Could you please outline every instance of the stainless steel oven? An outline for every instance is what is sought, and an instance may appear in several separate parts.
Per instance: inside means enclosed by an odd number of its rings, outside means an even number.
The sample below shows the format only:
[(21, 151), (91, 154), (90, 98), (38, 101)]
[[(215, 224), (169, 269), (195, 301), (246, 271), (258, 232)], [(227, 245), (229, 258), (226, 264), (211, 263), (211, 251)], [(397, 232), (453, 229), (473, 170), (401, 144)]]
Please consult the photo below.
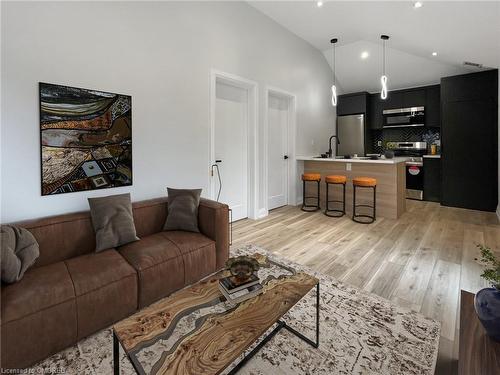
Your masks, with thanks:
[(424, 126), (425, 122), (425, 108), (422, 106), (418, 107), (414, 107), (395, 109), (391, 109), (383, 110), (383, 127), (386, 128), (411, 127), (417, 127)]
[(423, 158), (419, 157), (412, 157), (411, 160), (406, 162), (406, 198), (411, 199), (419, 200), (423, 200), (424, 174), (423, 162)]
[(387, 142), (387, 148), (394, 150), (395, 155), (408, 157), (406, 164), (406, 198), (418, 200), (423, 200), (424, 175), (423, 160), (423, 156), (427, 150), (427, 142)]

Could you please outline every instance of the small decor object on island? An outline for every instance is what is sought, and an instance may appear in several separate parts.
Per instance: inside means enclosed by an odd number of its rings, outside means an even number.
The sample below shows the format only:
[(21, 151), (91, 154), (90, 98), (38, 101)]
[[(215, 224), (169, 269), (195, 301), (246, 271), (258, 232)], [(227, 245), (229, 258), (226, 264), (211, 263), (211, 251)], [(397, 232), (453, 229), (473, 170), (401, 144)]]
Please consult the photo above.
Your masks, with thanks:
[(256, 258), (245, 256), (238, 256), (240, 257), (230, 258), (226, 263), (226, 268), (232, 275), (219, 279), (219, 289), (229, 302), (234, 305), (240, 303), (261, 293), (262, 293), (263, 288), (256, 273), (260, 266)]
[(481, 252), (481, 262), (485, 264), (488, 268), (485, 269), (481, 276), (492, 284), (493, 287), (480, 290), (475, 296), (474, 302), (477, 315), (488, 335), (494, 340), (500, 342), (500, 260), (498, 260), (490, 249), (481, 245), (477, 245)]
[(40, 120), (41, 142), (42, 195), (47, 195), (114, 187), (132, 185), (132, 121), (130, 96), (91, 90), (44, 83), (40, 83)]

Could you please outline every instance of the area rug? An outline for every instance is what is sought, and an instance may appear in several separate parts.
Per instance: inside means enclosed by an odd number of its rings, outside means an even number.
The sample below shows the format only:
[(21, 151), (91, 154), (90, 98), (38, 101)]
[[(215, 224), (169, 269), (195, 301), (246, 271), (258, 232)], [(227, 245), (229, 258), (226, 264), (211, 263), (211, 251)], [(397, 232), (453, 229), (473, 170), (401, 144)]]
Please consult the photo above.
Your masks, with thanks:
[[(437, 358), (440, 333), (440, 323), (408, 309), (396, 306), (391, 302), (375, 295), (344, 284), (328, 276), (324, 275), (275, 255), (253, 245), (249, 245), (232, 252), (232, 256), (257, 252), (265, 254), (272, 260), (316, 276), (320, 281), (320, 344), (318, 349), (313, 348), (286, 330), (282, 330), (269, 342), (240, 370), (239, 374), (256, 375), (281, 374), (320, 374), (324, 375), (345, 374), (433, 374)], [(47, 359), (31, 369), (28, 373), (61, 374), (112, 374), (112, 338), (111, 329), (105, 329), (81, 341), (76, 345)], [(315, 290), (298, 302), (283, 318), (307, 336), (313, 338), (315, 330)], [(135, 374), (130, 363), (122, 352), (121, 357), (121, 374)]]

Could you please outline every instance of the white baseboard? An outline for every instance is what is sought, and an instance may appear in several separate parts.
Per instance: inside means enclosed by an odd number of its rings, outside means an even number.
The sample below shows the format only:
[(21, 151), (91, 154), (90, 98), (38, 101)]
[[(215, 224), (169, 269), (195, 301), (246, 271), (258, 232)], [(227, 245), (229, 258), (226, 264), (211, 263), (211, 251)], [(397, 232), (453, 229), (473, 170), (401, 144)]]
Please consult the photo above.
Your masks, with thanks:
[(500, 221), (500, 203), (497, 207), (496, 213), (498, 218), (499, 218)]
[(267, 209), (263, 208), (258, 211), (258, 215), (257, 219), (260, 219), (265, 217), (269, 214)]

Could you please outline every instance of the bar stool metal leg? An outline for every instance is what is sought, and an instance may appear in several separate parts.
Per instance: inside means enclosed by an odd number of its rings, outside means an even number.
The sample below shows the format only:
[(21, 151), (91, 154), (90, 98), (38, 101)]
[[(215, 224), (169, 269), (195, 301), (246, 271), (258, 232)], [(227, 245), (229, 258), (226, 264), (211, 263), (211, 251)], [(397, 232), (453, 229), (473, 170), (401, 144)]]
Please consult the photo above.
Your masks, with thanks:
[[(326, 205), (324, 213), (326, 216), (333, 217), (341, 217), (345, 215), (345, 183), (338, 183), (326, 182), (326, 190), (325, 205)], [(335, 185), (342, 185), (343, 193), (343, 199), (342, 201), (338, 200), (330, 200), (329, 197), (329, 186), (330, 184)], [(342, 210), (330, 208), (329, 202), (330, 203), (342, 203)]]
[[(358, 223), (365, 224), (369, 224), (373, 223), (376, 219), (376, 186), (361, 186), (353, 185), (353, 211), (352, 220)], [(371, 205), (362, 204), (356, 205), (356, 188), (373, 188), (373, 206)], [(372, 209), (372, 215), (364, 214), (357, 214), (356, 209), (359, 207), (367, 207)], [(360, 220), (360, 218), (368, 219), (368, 221)]]
[[(320, 180), (316, 181), (317, 183), (317, 195), (315, 196), (306, 196), (306, 182), (308, 182), (309, 181), (303, 180), (303, 200), (301, 208), (302, 211), (309, 212), (314, 212), (320, 209)], [(307, 199), (315, 199), (316, 203), (317, 204), (311, 205), (313, 204), (307, 204)], [(315, 181), (311, 181), (309, 182), (314, 182)]]

